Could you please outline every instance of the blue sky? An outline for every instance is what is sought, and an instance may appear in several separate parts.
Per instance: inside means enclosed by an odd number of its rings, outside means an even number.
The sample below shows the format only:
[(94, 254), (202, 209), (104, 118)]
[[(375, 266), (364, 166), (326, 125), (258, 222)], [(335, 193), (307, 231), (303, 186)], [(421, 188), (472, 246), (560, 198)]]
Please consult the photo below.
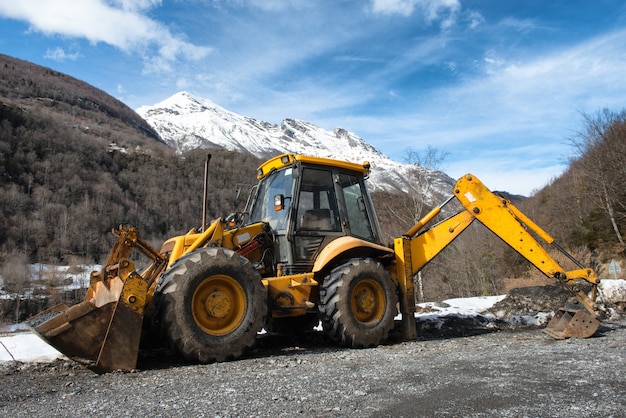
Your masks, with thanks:
[(187, 90), (235, 112), (274, 123), (287, 118), (301, 119), (331, 130), (339, 126), (357, 134), (396, 161), (404, 161), (409, 147), (418, 150), (431, 146), (448, 154), (441, 168), (454, 178), (472, 171), (491, 188), (528, 195), (562, 172), (571, 149), (568, 142), (582, 127), (582, 114), (594, 114), (604, 108), (618, 112), (626, 107), (626, 3), (621, 1), (529, 0), (173, 0), (0, 0), (0, 52), (61, 71), (94, 85), (135, 108), (156, 103), (181, 90)]

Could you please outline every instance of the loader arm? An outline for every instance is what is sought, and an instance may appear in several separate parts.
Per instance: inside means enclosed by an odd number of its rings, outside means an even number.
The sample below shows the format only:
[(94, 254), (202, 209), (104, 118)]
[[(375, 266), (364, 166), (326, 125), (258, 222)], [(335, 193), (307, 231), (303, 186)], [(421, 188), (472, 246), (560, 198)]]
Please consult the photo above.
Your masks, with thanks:
[[(27, 325), (39, 336), (62, 353), (77, 361), (85, 363), (92, 369), (98, 373), (116, 370), (132, 370), (136, 365), (145, 310), (150, 306), (151, 297), (159, 277), (166, 267), (167, 259), (138, 236), (136, 228), (121, 227), (113, 233), (118, 237), (110, 253), (107, 263), (102, 270), (91, 273), (90, 286), (83, 302), (70, 307), (63, 304), (54, 306), (27, 320)], [(140, 275), (135, 269), (134, 263), (128, 258), (133, 249), (137, 249), (153, 261)]]
[[(410, 312), (414, 306), (414, 291), (412, 281), (413, 276), (454, 240), (476, 219), (547, 276), (560, 282), (581, 304), (592, 316), (580, 314), (576, 321), (581, 317), (587, 329), (586, 333), (594, 333), (600, 323), (594, 318), (599, 315), (595, 300), (599, 280), (593, 270), (585, 267), (573, 257), (555, 243), (554, 239), (518, 209), (508, 200), (494, 194), (479, 180), (471, 174), (467, 174), (458, 180), (454, 188), (454, 194), (441, 205), (435, 208), (405, 234), (394, 241), (398, 278), (403, 296), (400, 301), (403, 315)], [(454, 197), (466, 209), (445, 220), (426, 229), (426, 227)], [(538, 241), (535, 236), (557, 249), (580, 268), (566, 272)], [(592, 285), (592, 299), (583, 291), (578, 284), (580, 279)], [(410, 324), (405, 326), (405, 336), (411, 338)], [(564, 336), (565, 332), (560, 332), (553, 337)]]

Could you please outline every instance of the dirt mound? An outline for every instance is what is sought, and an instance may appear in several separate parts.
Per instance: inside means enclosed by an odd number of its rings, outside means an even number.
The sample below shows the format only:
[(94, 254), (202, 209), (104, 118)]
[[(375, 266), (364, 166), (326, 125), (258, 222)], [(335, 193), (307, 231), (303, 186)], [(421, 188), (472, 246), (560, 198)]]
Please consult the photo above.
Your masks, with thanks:
[(533, 315), (542, 312), (551, 312), (569, 303), (574, 303), (572, 296), (564, 287), (559, 284), (552, 285), (523, 287), (511, 289), (507, 297), (493, 306), (490, 311), (499, 316)]

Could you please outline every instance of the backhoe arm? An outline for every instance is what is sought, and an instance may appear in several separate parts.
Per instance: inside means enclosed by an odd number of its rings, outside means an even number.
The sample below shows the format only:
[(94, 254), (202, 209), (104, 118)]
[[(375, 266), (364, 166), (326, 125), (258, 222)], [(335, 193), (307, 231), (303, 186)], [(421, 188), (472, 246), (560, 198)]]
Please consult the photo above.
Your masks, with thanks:
[[(467, 174), (458, 180), (454, 188), (454, 194), (441, 205), (432, 210), (405, 234), (394, 241), (397, 272), (401, 293), (401, 306), (403, 317), (411, 311), (414, 304), (413, 276), (463, 232), (476, 219), (535, 266), (547, 276), (557, 280), (578, 299), (584, 308), (594, 316), (598, 316), (598, 310), (594, 302), (599, 281), (592, 269), (586, 268), (558, 245), (553, 238), (519, 210), (508, 200), (494, 194), (479, 180), (471, 174)], [(532, 234), (560, 251), (579, 267), (577, 270), (565, 271)], [(464, 206), (464, 210), (429, 228), (424, 229), (454, 197)], [(593, 289), (591, 298), (578, 286), (578, 280), (583, 280), (591, 284)], [(412, 330), (408, 322), (404, 327), (405, 338), (411, 338)], [(585, 318), (586, 321), (596, 321), (593, 317)]]
[[(583, 280), (593, 285), (593, 294), (594, 300), (599, 280), (592, 269), (586, 268), (556, 244), (554, 239), (506, 199), (496, 196), (490, 191), (474, 176), (468, 174), (457, 181), (454, 191), (455, 195), (465, 208), (484, 225), (546, 275), (559, 281), (571, 292), (590, 313), (597, 314), (597, 309), (595, 304), (577, 284), (577, 280)], [(558, 263), (533, 236), (530, 230), (548, 244), (553, 246), (564, 254), (580, 268), (572, 271), (565, 271)]]

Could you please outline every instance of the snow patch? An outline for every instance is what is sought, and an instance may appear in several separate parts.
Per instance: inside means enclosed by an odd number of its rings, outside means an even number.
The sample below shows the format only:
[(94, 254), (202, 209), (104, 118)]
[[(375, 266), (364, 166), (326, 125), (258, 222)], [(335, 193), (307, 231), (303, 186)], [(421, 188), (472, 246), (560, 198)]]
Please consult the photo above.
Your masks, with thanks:
[(59, 359), (67, 358), (51, 346), (46, 343), (33, 333), (27, 332), (22, 332), (16, 334), (0, 337), (0, 362), (12, 361), (25, 362), (50, 362)]
[(601, 303), (611, 303), (613, 304), (626, 303), (626, 280), (620, 279), (606, 279), (601, 281), (598, 285), (598, 296), (597, 301)]

